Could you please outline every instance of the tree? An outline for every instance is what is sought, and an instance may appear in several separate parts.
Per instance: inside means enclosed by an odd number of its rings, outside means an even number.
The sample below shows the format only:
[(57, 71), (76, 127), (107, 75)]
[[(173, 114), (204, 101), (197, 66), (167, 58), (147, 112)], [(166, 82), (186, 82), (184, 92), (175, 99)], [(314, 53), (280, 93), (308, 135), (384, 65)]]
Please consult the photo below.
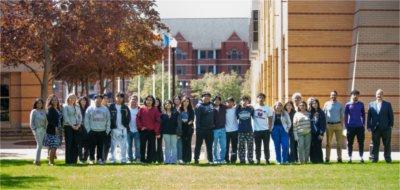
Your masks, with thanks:
[(242, 87), (243, 79), (234, 72), (230, 74), (222, 73), (215, 75), (211, 73), (204, 74), (204, 78), (191, 80), (192, 96), (196, 97), (200, 97), (201, 93), (205, 91), (211, 92), (212, 96), (219, 95), (225, 100), (229, 97), (233, 97), (235, 100), (239, 100), (242, 94), (241, 91)]
[(244, 79), (241, 86), (242, 86), (241, 94), (244, 95), (250, 96), (251, 94), (251, 80), (250, 75), (251, 77), (250, 73), (251, 75), (250, 68), (245, 74)]
[[(6, 66), (17, 67), (22, 65), (28, 68), (37, 78), (41, 86), (41, 97), (46, 99), (49, 80), (49, 76), (53, 59), (50, 48), (52, 44), (55, 32), (54, 24), (57, 20), (59, 18), (60, 12), (58, 8), (58, 1), (36, 0), (38, 1), (24, 1), (4, 0), (0, 2), (0, 8), (2, 17), (0, 23), (1, 31), (0, 62)], [(39, 72), (43, 70), (43, 74), (41, 77)], [(39, 68), (34, 67), (36, 63)]]

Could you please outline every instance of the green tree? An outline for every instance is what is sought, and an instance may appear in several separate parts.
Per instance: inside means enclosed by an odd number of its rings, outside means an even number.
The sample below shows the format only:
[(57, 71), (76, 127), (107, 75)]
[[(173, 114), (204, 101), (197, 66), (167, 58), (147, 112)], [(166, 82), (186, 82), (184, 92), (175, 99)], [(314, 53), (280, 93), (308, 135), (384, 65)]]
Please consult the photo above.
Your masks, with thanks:
[(242, 86), (241, 94), (244, 95), (250, 96), (251, 94), (251, 80), (250, 73), (251, 75), (250, 68), (246, 73), (244, 77), (244, 78), (243, 82), (241, 86)]

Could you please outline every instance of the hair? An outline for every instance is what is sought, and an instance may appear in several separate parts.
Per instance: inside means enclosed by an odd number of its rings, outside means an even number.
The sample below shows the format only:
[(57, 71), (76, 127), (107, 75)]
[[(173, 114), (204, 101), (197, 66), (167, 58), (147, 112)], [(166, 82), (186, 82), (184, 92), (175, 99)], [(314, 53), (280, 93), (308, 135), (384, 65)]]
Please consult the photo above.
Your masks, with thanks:
[(174, 97), (172, 107), (178, 109), (179, 106), (180, 108), (180, 105), (178, 105), (178, 107), (175, 106), (175, 101), (176, 99), (180, 99), (179, 100), (181, 104), (182, 99), (181, 96), (178, 95)]
[[(87, 97), (83, 96), (79, 98), (78, 101), (78, 105), (79, 105), (81, 109), (86, 111), (90, 104), (89, 99)], [(82, 107), (82, 103), (81, 103), (83, 99), (84, 101), (85, 99), (86, 103), (85, 107)]]
[(232, 97), (228, 97), (226, 101), (230, 102), (228, 101), (232, 102), (235, 102), (234, 98)]
[(154, 99), (154, 103), (153, 108), (155, 105), (155, 101), (158, 101), (159, 102), (159, 106), (158, 104), (157, 108), (160, 113), (162, 112), (162, 108), (160, 107), (162, 107), (162, 103), (160, 99), (157, 97)]
[(170, 100), (165, 100), (163, 104), (163, 110), (167, 111), (166, 110), (166, 108), (165, 108), (167, 104), (170, 104), (171, 106), (170, 110), (172, 113), (173, 108), (173, 104), (175, 104)]
[(219, 101), (223, 101), (222, 100), (221, 96), (218, 95), (213, 98), (213, 102), (215, 102), (216, 99), (219, 99)]
[(49, 95), (46, 101), (46, 109), (54, 108), (52, 104), (52, 100), (53, 98), (57, 99), (58, 103), (55, 109), (61, 110), (61, 107), (60, 102), (58, 98), (55, 94), (50, 94), (52, 95)]
[(310, 109), (312, 114), (313, 113), (314, 113), (321, 110), (320, 105), (320, 103), (318, 99), (315, 99), (314, 102), (318, 104), (317, 109), (315, 109), (311, 104), (311, 109)]
[[(66, 100), (65, 105), (68, 105), (69, 104), (69, 100), (73, 97), (75, 97), (77, 100), (77, 96), (73, 93), (69, 94), (68, 93)], [(76, 105), (76, 102), (74, 102), (74, 105)]]
[(332, 92), (336, 94), (337, 96), (338, 94), (336, 90), (333, 90), (332, 89), (331, 94)]
[(305, 110), (307, 110), (307, 103), (306, 102), (302, 100), (299, 104), (298, 109), (299, 113), (301, 111), (300, 106), (300, 104), (304, 104), (305, 106)]
[(109, 99), (109, 96), (105, 93), (102, 94), (103, 100), (105, 98)]
[(140, 100), (137, 94), (132, 94), (129, 98), (130, 102), (135, 96), (138, 100), (139, 102)]
[(307, 100), (307, 106), (308, 110), (311, 110), (313, 101), (317, 98), (313, 97), (309, 97)]
[[(283, 103), (279, 101), (275, 102), (275, 103), (273, 107), (274, 111), (276, 111), (276, 107), (279, 103), (280, 104), (283, 106)], [(284, 109), (283, 107), (282, 112), (286, 110)]]
[(123, 92), (119, 92), (115, 95), (116, 99), (117, 97), (122, 98), (122, 103), (120, 104), (124, 104), (125, 102), (125, 94)]
[(293, 101), (290, 100), (286, 102), (284, 106), (284, 110), (288, 112), (287, 108), (286, 107), (289, 103), (292, 107), (292, 112), (295, 112), (296, 111), (294, 105)]
[(267, 96), (263, 93), (259, 93), (257, 96), (257, 98), (261, 97), (265, 99), (266, 97)]
[(39, 102), (43, 103), (42, 104), (42, 108), (40, 109), (44, 109), (46, 106), (44, 100), (40, 98), (38, 98), (34, 101), (33, 108), (34, 109), (38, 109), (37, 104)]
[(245, 95), (241, 97), (242, 102), (243, 101), (246, 100), (251, 101), (249, 96)]
[(357, 90), (352, 90), (350, 93), (350, 95), (360, 95), (360, 92)]
[(294, 98), (298, 96), (302, 98), (302, 97), (301, 93), (297, 92), (295, 92), (292, 96), (292, 100), (296, 99)]
[[(149, 95), (147, 97), (146, 95), (145, 102), (145, 106), (147, 106), (146, 101), (149, 97), (150, 98), (152, 99), (152, 107), (156, 106), (155, 105), (155, 100), (157, 100), (153, 97), (155, 96)], [(161, 102), (160, 103), (161, 105)]]
[(189, 103), (187, 109), (189, 111), (193, 111), (193, 107), (191, 101), (192, 100), (188, 97), (186, 96), (185, 95), (182, 99), (180, 108), (179, 109), (181, 112), (184, 111), (184, 107), (183, 102), (185, 101), (189, 101)]

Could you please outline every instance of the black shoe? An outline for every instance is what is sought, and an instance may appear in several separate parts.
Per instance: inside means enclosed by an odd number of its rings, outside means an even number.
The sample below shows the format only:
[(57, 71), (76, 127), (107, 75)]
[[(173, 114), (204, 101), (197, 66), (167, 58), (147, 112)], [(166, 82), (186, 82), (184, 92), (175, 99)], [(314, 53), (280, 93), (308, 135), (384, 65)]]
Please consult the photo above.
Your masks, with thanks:
[(325, 163), (329, 163), (330, 161), (331, 160), (327, 159), (326, 158)]
[(352, 162), (351, 158), (348, 162), (348, 163), (352, 163)]
[(377, 161), (379, 160), (373, 160), (370, 162), (375, 163), (379, 162)]
[(261, 163), (259, 159), (256, 161), (257, 166), (258, 165), (260, 165), (260, 163)]
[(195, 159), (194, 164), (198, 165), (200, 163), (198, 162), (200, 161), (196, 160)]
[(268, 160), (266, 160), (266, 165), (270, 165), (270, 161)]
[(392, 160), (386, 160), (387, 165), (388, 164), (391, 164), (392, 162)]
[(253, 165), (254, 163), (254, 161), (252, 160), (248, 162), (250, 163), (249, 164)]
[(244, 161), (240, 161), (240, 164), (246, 164), (246, 162)]
[(343, 163), (342, 159), (338, 159), (337, 162), (339, 163)]
[(362, 159), (361, 158), (360, 163), (364, 163), (364, 160)]

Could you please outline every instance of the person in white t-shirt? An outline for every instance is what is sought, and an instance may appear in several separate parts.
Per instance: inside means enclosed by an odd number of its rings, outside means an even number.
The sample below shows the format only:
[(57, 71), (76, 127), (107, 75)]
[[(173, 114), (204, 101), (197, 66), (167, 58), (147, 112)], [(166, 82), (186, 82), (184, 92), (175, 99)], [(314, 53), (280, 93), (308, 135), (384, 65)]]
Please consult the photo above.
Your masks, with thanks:
[(254, 133), (254, 137), (256, 149), (256, 154), (257, 164), (260, 164), (261, 152), (261, 143), (263, 143), (264, 149), (264, 154), (266, 162), (266, 164), (269, 164), (270, 153), (269, 150), (269, 146), (271, 131), (270, 133), (272, 120), (273, 113), (271, 109), (264, 103), (266, 98), (265, 94), (261, 93), (260, 92), (257, 96), (257, 103), (254, 107), (253, 126)]
[[(140, 135), (138, 131), (137, 126), (136, 120), (139, 109), (138, 102), (138, 96), (136, 95), (132, 95), (129, 99), (129, 107), (131, 118), (129, 125), (129, 130), (127, 135), (128, 153), (128, 158), (130, 162), (140, 162)], [(134, 148), (135, 150), (133, 155), (133, 143), (134, 144)]]
[[(226, 148), (225, 159), (226, 163), (230, 163), (235, 164), (237, 159), (238, 138), (238, 121), (236, 115), (236, 109), (235, 100), (231, 97), (229, 97), (226, 102), (226, 121), (225, 125), (226, 133), (226, 140), (227, 138)], [(229, 150), (231, 145), (231, 152), (230, 154)]]

